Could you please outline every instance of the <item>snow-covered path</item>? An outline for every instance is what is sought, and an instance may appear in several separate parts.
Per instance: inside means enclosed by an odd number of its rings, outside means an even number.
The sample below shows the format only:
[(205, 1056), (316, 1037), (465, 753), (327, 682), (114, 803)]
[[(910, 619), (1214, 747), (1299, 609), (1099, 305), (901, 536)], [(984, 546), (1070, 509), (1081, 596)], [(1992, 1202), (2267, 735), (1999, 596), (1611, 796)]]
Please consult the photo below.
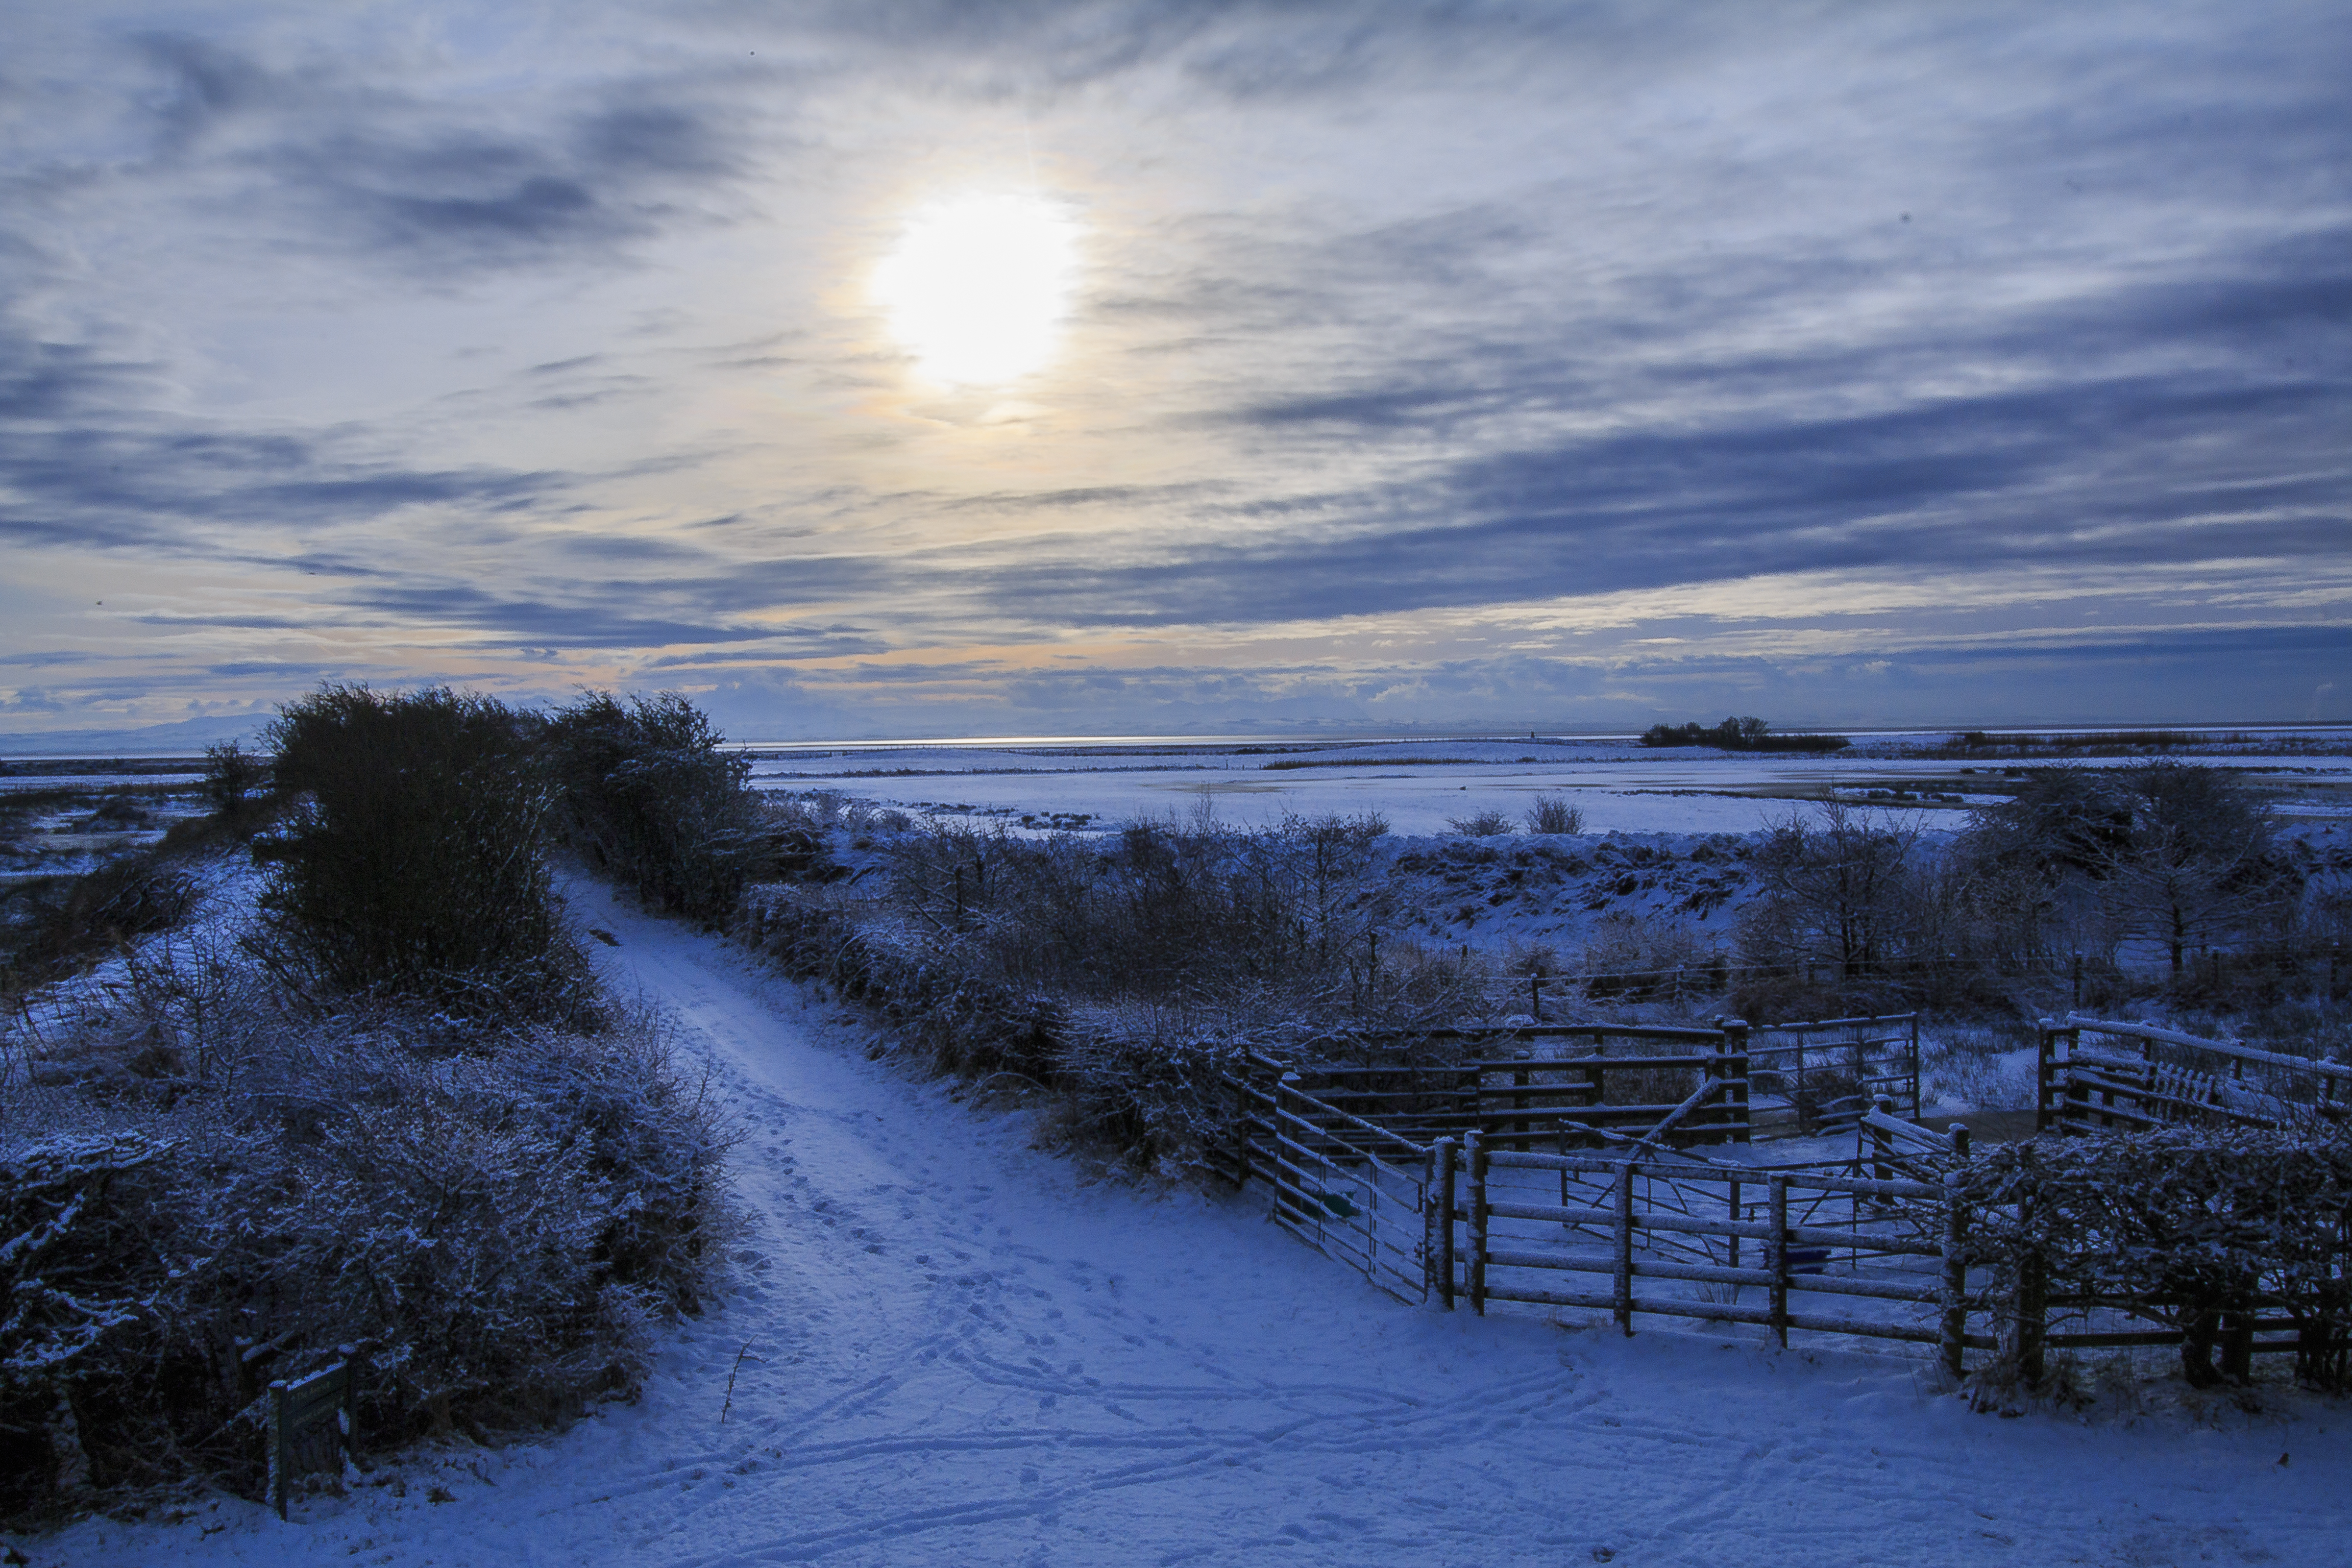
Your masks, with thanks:
[(1086, 1184), (1067, 1163), (1034, 1151), (1024, 1117), (981, 1113), (856, 1050), (856, 1034), (812, 993), (762, 975), (725, 944), (625, 910), (583, 886), (580, 913), (620, 937), (613, 972), (673, 1010), (681, 1051), (709, 1058), (750, 1136), (737, 1156), (747, 1222), (740, 1291), (673, 1337), (643, 1397), (542, 1443), (414, 1457), (346, 1501), (307, 1501), (291, 1525), (232, 1501), (180, 1526), (91, 1523), (18, 1545), (36, 1565), (765, 1563), (1127, 1565), (1586, 1563), (1774, 1568), (1801, 1564), (2347, 1563), (2352, 1556), (2352, 1408), (2310, 1405), (2292, 1423), (2228, 1413), (2201, 1427), (2168, 1413), (2131, 1426), (1977, 1416), (1929, 1387), (1924, 1363), (1895, 1354), (1783, 1353), (1700, 1333), (1613, 1333), (1399, 1306), (1264, 1222), (1255, 1194), (1230, 1202)]

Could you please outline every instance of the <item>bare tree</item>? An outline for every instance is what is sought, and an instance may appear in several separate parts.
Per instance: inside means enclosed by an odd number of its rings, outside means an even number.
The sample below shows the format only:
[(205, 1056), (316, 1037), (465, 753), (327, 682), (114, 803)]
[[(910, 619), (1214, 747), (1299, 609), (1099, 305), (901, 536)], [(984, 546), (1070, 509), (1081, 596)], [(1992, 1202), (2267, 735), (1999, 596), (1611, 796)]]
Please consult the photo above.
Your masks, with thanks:
[(2300, 890), (2300, 879), (2277, 849), (2269, 809), (2236, 779), (2214, 767), (2157, 761), (2115, 772), (2111, 796), (2129, 825), (2123, 839), (2103, 845), (2097, 865), (2106, 904), (2126, 933), (2163, 946), (2174, 974), (2181, 973), (2188, 950), (2244, 936), (2284, 919)]
[(1846, 979), (1859, 978), (1902, 949), (1916, 919), (1914, 856), (1917, 829), (1831, 802), (1815, 821), (1795, 814), (1771, 826), (1754, 861), (1761, 895), (1742, 922), (1742, 945), (1750, 957), (1767, 963), (1835, 963)]
[(2292, 865), (2278, 850), (2268, 809), (2241, 781), (2223, 770), (2167, 759), (2115, 769), (2055, 768), (2039, 771), (2010, 801), (1979, 814), (1958, 848), (1982, 882), (2000, 891), (1987, 908), (2011, 948), (2036, 950), (2051, 927), (2103, 928), (2105, 941), (2136, 940), (2160, 946), (2178, 974), (2194, 947), (2236, 939), (2287, 918), (2301, 883)]

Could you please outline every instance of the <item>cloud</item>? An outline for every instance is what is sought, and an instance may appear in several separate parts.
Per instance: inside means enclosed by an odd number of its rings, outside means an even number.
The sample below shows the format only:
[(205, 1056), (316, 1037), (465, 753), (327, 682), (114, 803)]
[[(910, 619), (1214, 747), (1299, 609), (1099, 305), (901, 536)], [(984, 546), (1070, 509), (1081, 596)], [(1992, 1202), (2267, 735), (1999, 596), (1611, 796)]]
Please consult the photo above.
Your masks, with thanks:
[[(2029, 8), (1783, 13), (1637, 5), (852, 3), (667, 10), (601, 0), (558, 18), (466, 13), (427, 0), (394, 29), (341, 12), (28, 17), (6, 80), (20, 136), (0, 168), (0, 536), (28, 569), (0, 656), (44, 657), (43, 689), (115, 703), (119, 637), (144, 638), (159, 692), (316, 668), (530, 680), (688, 677), (831, 702), (854, 666), (861, 692), (935, 690), (941, 712), (1235, 714), (1454, 714), (1521, 700), (1602, 703), (1591, 677), (1890, 696), (1904, 680), (2002, 683), (2011, 658), (2131, 700), (2242, 681), (2300, 712), (2345, 622), (2341, 595), (2279, 596), (2281, 580), (2335, 581), (2352, 533), (2352, 204), (2320, 176), (2352, 151), (2323, 11), (2194, 5), (2143, 16)], [(1003, 395), (923, 395), (862, 312), (857, 280), (908, 201), (961, 180), (1045, 184), (1093, 226), (1088, 278), (1057, 371)], [(1955, 585), (1879, 617), (1866, 651), (1850, 616), (1788, 585), (1865, 577)], [(1608, 631), (1528, 632), (1528, 607), (1682, 593), (1706, 604)], [(1672, 658), (1625, 653), (1642, 637), (1681, 638)], [(1037, 668), (1066, 645), (1090, 670)]]
[(693, 198), (731, 184), (744, 171), (730, 117), (707, 108), (709, 83), (622, 72), (578, 90), (562, 84), (561, 71), (520, 71), (509, 94), (457, 93), (415, 69), (390, 71), (283, 42), (236, 47), (217, 39), (160, 31), (137, 37), (131, 47), (163, 80), (149, 100), (156, 132), (153, 173), (163, 174), (208, 163), (235, 177), (254, 219), (311, 224), (306, 240), (339, 241), (357, 261), (410, 268), (506, 268), (556, 258), (573, 262), (695, 218)]

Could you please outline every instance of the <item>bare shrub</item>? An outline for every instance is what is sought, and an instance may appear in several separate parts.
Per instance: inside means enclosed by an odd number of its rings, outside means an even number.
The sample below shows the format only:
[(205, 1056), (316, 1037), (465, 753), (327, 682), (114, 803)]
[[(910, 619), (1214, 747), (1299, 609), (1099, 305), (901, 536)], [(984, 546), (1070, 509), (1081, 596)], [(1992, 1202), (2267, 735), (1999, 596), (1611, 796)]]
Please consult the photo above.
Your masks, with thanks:
[(1136, 822), (1109, 841), (1066, 835), (1040, 838), (943, 822), (898, 837), (889, 844), (892, 902), (918, 925), (1006, 984), (1079, 999), (1229, 1008), (1263, 994), (1319, 994), (1363, 978), (1379, 965), (1378, 924), (1384, 912), (1369, 871), (1381, 826), (1362, 817), (1291, 818), (1267, 831), (1247, 832), (1197, 821)]
[(244, 750), (240, 741), (231, 741), (205, 747), (203, 792), (206, 801), (216, 814), (232, 815), (243, 811), (254, 793), (268, 786), (272, 774), (269, 761)]
[(1565, 795), (1538, 795), (1534, 805), (1528, 813), (1525, 819), (1529, 832), (1540, 835), (1578, 835), (1583, 832), (1584, 818), (1580, 808), (1571, 803)]
[(1507, 940), (1501, 960), (1501, 971), (1506, 975), (1536, 977), (1539, 978), (1562, 973), (1562, 968), (1556, 948), (1549, 943), (1514, 937)]
[(1762, 894), (1743, 914), (1740, 935), (1745, 954), (1755, 963), (1833, 963), (1844, 979), (1862, 980), (1882, 961), (1900, 956), (1916, 919), (1914, 852), (1917, 832), (1889, 818), (1874, 818), (1833, 802), (1823, 808), (1819, 823), (1795, 813), (1772, 826), (1752, 861)]
[(1485, 837), (1507, 835), (1514, 832), (1514, 826), (1507, 815), (1498, 810), (1479, 810), (1464, 817), (1448, 818), (1448, 827), (1453, 833), (1470, 837)]
[(2000, 887), (1986, 910), (2011, 950), (2048, 950), (2041, 928), (2058, 921), (2070, 946), (2110, 955), (2119, 942), (2142, 942), (2162, 952), (2174, 977), (2184, 977), (2189, 955), (2197, 948), (2279, 937), (2291, 923), (2303, 890), (2302, 874), (2278, 847), (2270, 810), (2244, 784), (2221, 769), (2158, 759), (2128, 767), (2096, 770), (2063, 767), (2037, 770), (2012, 799), (1978, 814), (1963, 844), (1963, 857)]
[(1696, 931), (1679, 922), (1654, 921), (1622, 912), (1603, 915), (1594, 921), (1579, 961), (1588, 995), (1595, 999), (1674, 1000), (1718, 993), (1727, 982), (1727, 968), (1724, 956)]

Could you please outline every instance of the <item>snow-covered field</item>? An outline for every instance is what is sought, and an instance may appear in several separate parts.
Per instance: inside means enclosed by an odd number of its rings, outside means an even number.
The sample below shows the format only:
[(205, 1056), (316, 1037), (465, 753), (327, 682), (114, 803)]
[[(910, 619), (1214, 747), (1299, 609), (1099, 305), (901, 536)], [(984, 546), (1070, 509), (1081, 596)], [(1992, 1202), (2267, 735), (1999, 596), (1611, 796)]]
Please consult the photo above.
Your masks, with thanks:
[[(1583, 811), (1588, 833), (1748, 833), (1830, 795), (1958, 826), (1964, 807), (2000, 799), (1994, 784), (2015, 762), (1969, 763), (1924, 758), (1892, 740), (1826, 755), (1727, 753), (1705, 748), (1647, 749), (1630, 742), (1530, 740), (1398, 742), (1323, 745), (883, 746), (758, 750), (753, 781), (763, 788), (830, 790), (881, 806), (955, 815), (1087, 815), (1100, 825), (1208, 809), (1225, 823), (1256, 826), (1289, 814), (1381, 812), (1401, 836), (1442, 833), (1451, 819), (1497, 809), (1517, 823), (1540, 794), (1560, 794)], [(2272, 786), (2291, 816), (2352, 816), (2352, 756), (2303, 756), (2284, 752), (2210, 759)], [(2136, 758), (2089, 758), (2083, 766), (2118, 766)]]
[(913, 1081), (816, 993), (767, 976), (719, 941), (637, 915), (583, 886), (579, 913), (620, 937), (613, 974), (672, 1010), (679, 1050), (709, 1063), (747, 1134), (736, 1159), (744, 1218), (734, 1294), (672, 1336), (644, 1396), (544, 1440), (490, 1451), (453, 1446), (388, 1462), (347, 1499), (308, 1499), (287, 1525), (248, 1502), (211, 1501), (180, 1523), (91, 1521), (13, 1544), (38, 1568), (240, 1564), (1504, 1564), (1744, 1565), (2344, 1563), (2352, 1534), (2352, 1410), (2265, 1387), (2259, 1410), (2152, 1395), (2137, 1414), (1980, 1415), (1938, 1386), (1925, 1357), (1893, 1350), (1779, 1352), (1748, 1331), (1615, 1332), (1529, 1309), (1482, 1318), (1399, 1305), (1266, 1223), (1257, 1194), (1222, 1198), (1104, 1184), (1037, 1147), (1033, 1113), (963, 1104), (947, 1085)]

